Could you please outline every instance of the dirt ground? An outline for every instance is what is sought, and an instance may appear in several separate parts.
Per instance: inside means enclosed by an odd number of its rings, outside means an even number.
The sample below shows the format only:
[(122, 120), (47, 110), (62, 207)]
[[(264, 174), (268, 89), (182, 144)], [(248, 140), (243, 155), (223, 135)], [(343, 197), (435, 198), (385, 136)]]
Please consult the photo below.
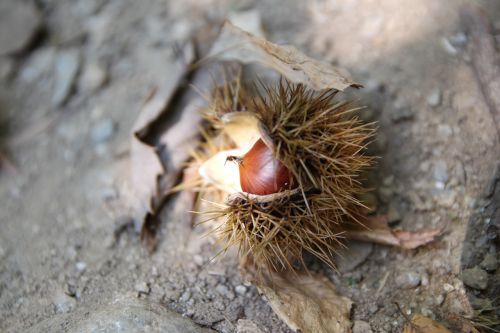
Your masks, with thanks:
[[(470, 61), (473, 50), (458, 12), (470, 1), (395, 0), (313, 1), (232, 1), (36, 0), (44, 27), (27, 50), (15, 56), (0, 56), (0, 137), (2, 149), (13, 165), (3, 164), (0, 175), (0, 331), (17, 333), (45, 320), (77, 311), (88, 314), (122, 295), (132, 295), (161, 304), (203, 326), (222, 332), (235, 332), (240, 319), (249, 319), (263, 332), (290, 332), (254, 287), (241, 280), (234, 252), (211, 262), (218, 250), (211, 237), (203, 237), (204, 230), (190, 227), (188, 213), (179, 210), (175, 200), (162, 210), (158, 249), (149, 256), (133, 228), (130, 209), (123, 203), (129, 189), (128, 176), (131, 129), (142, 104), (153, 89), (167, 83), (175, 54), (171, 46), (187, 38), (194, 29), (212, 22), (220, 22), (229, 12), (257, 9), (269, 40), (281, 44), (292, 44), (307, 54), (348, 69), (366, 88), (352, 93), (352, 97), (369, 107), (361, 116), (379, 123), (379, 134), (371, 149), (382, 158), (368, 177), (375, 193), (367, 198), (380, 214), (387, 213), (395, 226), (411, 230), (446, 225), (446, 232), (437, 242), (413, 251), (368, 244), (356, 244), (338, 273), (316, 263), (310, 268), (324, 272), (355, 305), (352, 316), (357, 332), (400, 332), (408, 317), (417, 312), (454, 326), (453, 318), (471, 317), (488, 301), (498, 308), (499, 276), (498, 270), (499, 189), (485, 194), (493, 179), (500, 154), (498, 133)], [(500, 1), (479, 1), (496, 31), (497, 48), (500, 40)], [(74, 78), (66, 78), (60, 73), (74, 69)]]

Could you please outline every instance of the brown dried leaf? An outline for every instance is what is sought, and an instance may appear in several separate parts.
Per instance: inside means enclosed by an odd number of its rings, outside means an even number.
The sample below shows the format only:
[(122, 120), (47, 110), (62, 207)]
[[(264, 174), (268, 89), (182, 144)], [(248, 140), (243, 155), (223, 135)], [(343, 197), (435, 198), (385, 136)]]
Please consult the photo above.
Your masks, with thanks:
[(159, 185), (159, 181), (165, 170), (159, 155), (157, 144), (148, 139), (152, 127), (165, 112), (169, 110), (169, 105), (178, 87), (180, 81), (186, 74), (188, 64), (192, 62), (194, 58), (194, 49), (192, 44), (187, 44), (183, 50), (183, 54), (182, 65), (174, 64), (165, 85), (158, 90), (154, 91), (144, 104), (133, 127), (133, 134), (131, 144), (131, 155), (130, 159), (131, 167), (132, 203), (135, 212), (136, 230), (142, 231), (146, 221), (151, 221), (152, 217), (161, 205), (161, 198)]
[(435, 321), (420, 314), (415, 314), (412, 319), (411, 322), (404, 327), (403, 333), (452, 333), (447, 328)]
[(429, 243), (435, 240), (435, 238), (443, 233), (444, 228), (424, 230), (421, 230), (417, 232), (410, 232), (402, 230), (392, 229), (387, 222), (387, 217), (383, 216), (377, 216), (379, 217), (369, 218), (364, 224), (364, 226), (358, 226), (346, 232), (346, 238), (355, 240), (375, 242), (380, 244), (397, 246), (406, 249), (413, 249)]
[(292, 46), (280, 46), (270, 42), (260, 37), (255, 36), (237, 27), (228, 21), (226, 21), (222, 28), (220, 35), (214, 43), (209, 53), (209, 57), (215, 57), (219, 59), (226, 60), (238, 61), (245, 64), (252, 63), (259, 63), (275, 70), (290, 80), (296, 83), (302, 83), (311, 88), (316, 90), (331, 89), (336, 89), (342, 91), (350, 86), (358, 88), (362, 86), (353, 81), (348, 73), (337, 68), (327, 63), (316, 60), (305, 55)]
[(334, 285), (324, 276), (315, 273), (295, 272), (273, 272), (269, 271), (263, 272), (257, 276), (251, 265), (245, 264), (242, 268), (243, 274), (255, 284), (261, 293), (265, 295), (275, 313), (294, 331), (305, 333), (338, 333), (351, 332), (350, 314), (352, 302), (349, 298), (338, 295)]

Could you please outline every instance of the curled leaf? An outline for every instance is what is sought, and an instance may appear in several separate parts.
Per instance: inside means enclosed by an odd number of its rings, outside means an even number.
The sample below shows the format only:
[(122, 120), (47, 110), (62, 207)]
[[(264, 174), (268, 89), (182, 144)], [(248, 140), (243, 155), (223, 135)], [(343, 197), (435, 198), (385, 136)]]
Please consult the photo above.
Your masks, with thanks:
[(434, 241), (436, 237), (442, 234), (445, 228), (421, 230), (416, 232), (410, 232), (391, 228), (387, 222), (387, 218), (383, 216), (379, 216), (377, 217), (367, 219), (363, 226), (357, 226), (351, 229), (346, 232), (346, 238), (356, 240), (373, 242), (385, 245), (397, 246), (406, 249), (414, 249)]
[(412, 319), (411, 322), (404, 327), (403, 333), (452, 333), (447, 328), (435, 321), (431, 319), (420, 314), (415, 314)]
[(258, 63), (275, 70), (293, 82), (297, 83), (301, 83), (315, 90), (332, 89), (336, 89), (342, 91), (351, 86), (357, 88), (362, 86), (354, 82), (348, 73), (337, 68), (327, 63), (319, 61), (307, 56), (291, 46), (281, 46), (270, 42), (245, 31), (226, 21), (222, 28), (220, 35), (214, 43), (209, 53), (209, 57), (216, 57), (223, 60), (227, 60), (238, 61), (245, 64), (252, 63)]
[(242, 273), (255, 284), (260, 292), (265, 295), (274, 312), (294, 331), (305, 333), (338, 333), (351, 332), (350, 314), (352, 302), (349, 298), (338, 295), (334, 286), (325, 276), (313, 273), (283, 271), (285, 272), (263, 271), (258, 275), (248, 263), (244, 263), (242, 267)]

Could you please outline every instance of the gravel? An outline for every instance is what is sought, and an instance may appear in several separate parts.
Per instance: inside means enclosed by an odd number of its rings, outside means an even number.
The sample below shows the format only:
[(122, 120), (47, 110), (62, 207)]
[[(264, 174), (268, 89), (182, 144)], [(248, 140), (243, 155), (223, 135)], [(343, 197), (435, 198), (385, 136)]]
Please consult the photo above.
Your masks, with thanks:
[(409, 271), (401, 273), (396, 277), (395, 281), (396, 285), (400, 288), (407, 289), (411, 289), (417, 287), (421, 282), (421, 276), (414, 272)]
[(476, 266), (476, 267), (468, 269), (463, 270), (462, 275), (462, 279), (464, 284), (471, 288), (479, 290), (484, 290), (487, 288), (488, 280), (488, 275), (486, 271)]
[(55, 85), (52, 100), (52, 105), (56, 108), (65, 104), (73, 90), (75, 80), (79, 71), (81, 60), (79, 52), (77, 49), (67, 49), (59, 52), (56, 62), (55, 75)]

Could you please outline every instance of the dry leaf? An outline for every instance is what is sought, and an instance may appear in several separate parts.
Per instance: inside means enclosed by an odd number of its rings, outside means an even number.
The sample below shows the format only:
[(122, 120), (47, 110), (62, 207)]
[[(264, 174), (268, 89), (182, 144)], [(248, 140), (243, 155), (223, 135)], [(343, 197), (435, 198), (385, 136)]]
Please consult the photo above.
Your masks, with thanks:
[(403, 333), (452, 333), (447, 328), (435, 321), (420, 314), (415, 314), (412, 319), (411, 322), (404, 327)]
[(349, 298), (338, 295), (334, 286), (325, 276), (313, 273), (284, 271), (279, 273), (267, 271), (257, 275), (252, 266), (247, 262), (242, 265), (242, 274), (253, 283), (267, 299), (274, 312), (294, 331), (305, 333), (338, 333), (351, 332), (350, 314), (352, 302)]
[(437, 229), (421, 230), (417, 232), (410, 232), (402, 230), (393, 229), (388, 225), (386, 216), (380, 216), (367, 219), (363, 226), (359, 226), (346, 232), (346, 238), (356, 240), (365, 241), (369, 241), (381, 244), (397, 246), (406, 249), (413, 249), (429, 243), (435, 240), (435, 238), (443, 233), (444, 228)]
[(161, 176), (165, 171), (155, 142), (151, 142), (148, 137), (153, 126), (164, 113), (169, 110), (168, 106), (178, 87), (180, 81), (185, 75), (187, 71), (187, 65), (193, 61), (194, 57), (194, 49), (192, 44), (187, 44), (183, 50), (183, 54), (182, 65), (177, 64), (172, 66), (172, 70), (169, 74), (169, 79), (163, 87), (153, 93), (145, 102), (133, 127), (133, 133), (131, 145), (131, 156), (130, 160), (131, 166), (132, 202), (135, 213), (135, 227), (137, 231), (142, 231), (145, 221), (150, 221), (153, 216), (161, 205), (161, 201), (159, 183)]
[(358, 88), (362, 86), (353, 81), (348, 73), (342, 71), (327, 63), (316, 60), (305, 55), (292, 46), (280, 46), (242, 30), (228, 21), (226, 21), (222, 28), (221, 33), (213, 45), (209, 53), (209, 57), (215, 57), (219, 59), (226, 60), (238, 61), (245, 64), (252, 63), (259, 63), (275, 70), (290, 80), (296, 83), (302, 83), (315, 90), (331, 89), (332, 88), (342, 91), (350, 86)]

